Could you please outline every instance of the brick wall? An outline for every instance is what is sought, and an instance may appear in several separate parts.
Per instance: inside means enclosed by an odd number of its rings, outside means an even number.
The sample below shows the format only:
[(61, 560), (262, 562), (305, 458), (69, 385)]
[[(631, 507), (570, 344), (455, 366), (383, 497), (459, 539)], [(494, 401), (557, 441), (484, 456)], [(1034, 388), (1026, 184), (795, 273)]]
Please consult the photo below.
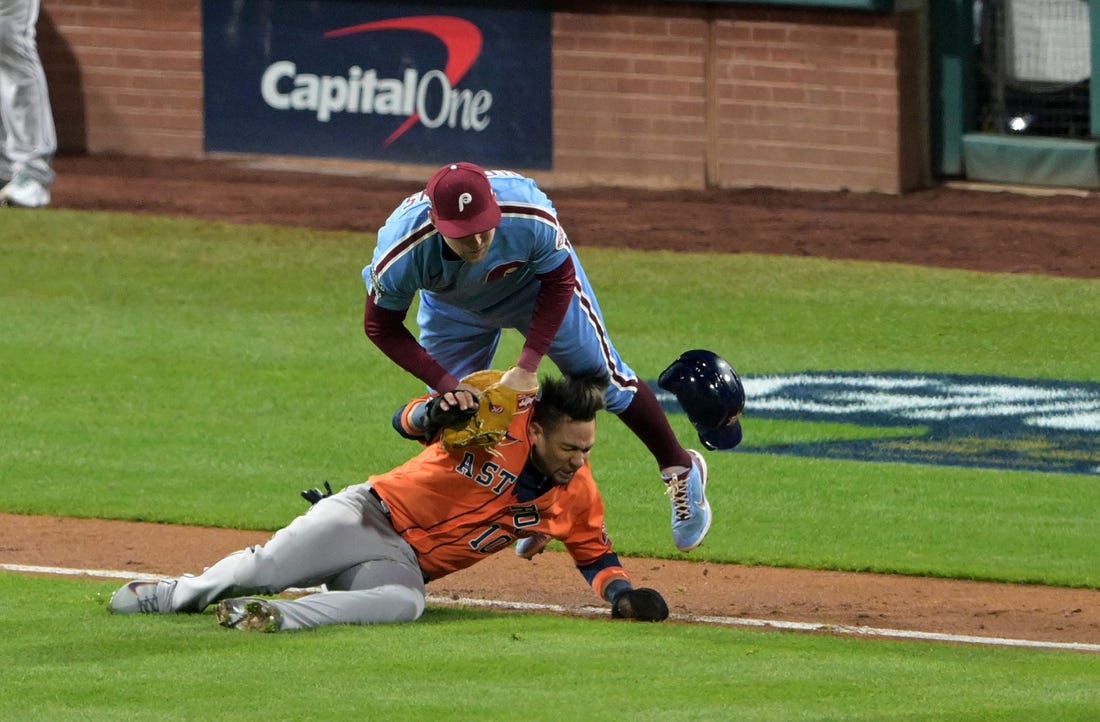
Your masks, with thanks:
[(606, 3), (583, 3), (601, 8), (603, 12), (556, 12), (553, 21), (553, 81), (554, 169), (577, 176), (645, 177), (652, 185), (701, 185), (705, 179), (706, 153), (706, 109), (705, 64), (707, 29), (700, 10), (682, 6), (664, 7), (651, 16), (625, 12), (639, 6), (625, 3), (622, 8)]
[(888, 16), (830, 10), (767, 9), (758, 6), (579, 3), (565, 11), (560, 4), (554, 20), (555, 170), (576, 175), (597, 174), (619, 178), (644, 177), (652, 185), (735, 187), (762, 186), (786, 188), (901, 192), (927, 183), (924, 105), (917, 100), (923, 91), (918, 49), (920, 27), (915, 14)]
[[(927, 183), (927, 150), (923, 97), (927, 84), (920, 70), (920, 24), (914, 15), (877, 15), (738, 4), (556, 2), (553, 20), (553, 173), (564, 181), (681, 188), (767, 186), (787, 188), (901, 192)], [(110, 152), (165, 157), (197, 157), (203, 154), (200, 0), (44, 0), (38, 41), (47, 70), (62, 151)]]
[(40, 52), (47, 73), (61, 151), (82, 151), (164, 157), (197, 157), (203, 153), (202, 80), (200, 6), (198, 0), (43, 0), (38, 31)]
[(897, 37), (893, 18), (818, 12), (781, 13), (756, 9), (717, 21), (715, 55), (719, 111), (718, 178), (720, 185), (757, 185), (827, 189), (845, 187), (857, 190), (894, 190), (900, 182), (899, 103)]

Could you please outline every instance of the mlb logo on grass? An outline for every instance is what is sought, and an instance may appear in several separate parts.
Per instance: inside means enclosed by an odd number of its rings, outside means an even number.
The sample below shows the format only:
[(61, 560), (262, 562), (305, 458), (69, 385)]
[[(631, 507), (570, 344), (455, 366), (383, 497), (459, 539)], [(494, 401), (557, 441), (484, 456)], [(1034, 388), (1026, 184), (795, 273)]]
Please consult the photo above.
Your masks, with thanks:
[[(948, 374), (924, 374), (904, 372), (843, 372), (807, 371), (802, 373), (743, 377), (747, 398), (744, 419), (746, 442), (743, 451), (819, 457), (1071, 473), (1100, 474), (1100, 384)], [(790, 443), (772, 443), (753, 438), (752, 419), (768, 419), (841, 424), (863, 427), (868, 431), (855, 434), (834, 433), (830, 439)], [(662, 391), (661, 403), (671, 410), (680, 411), (674, 398)]]
[(338, 157), (433, 164), (460, 158), (476, 158), (480, 164), (548, 168), (551, 163), (551, 13), (540, 3), (494, 8), (351, 2), (279, 2), (203, 0), (205, 149), (215, 151)]

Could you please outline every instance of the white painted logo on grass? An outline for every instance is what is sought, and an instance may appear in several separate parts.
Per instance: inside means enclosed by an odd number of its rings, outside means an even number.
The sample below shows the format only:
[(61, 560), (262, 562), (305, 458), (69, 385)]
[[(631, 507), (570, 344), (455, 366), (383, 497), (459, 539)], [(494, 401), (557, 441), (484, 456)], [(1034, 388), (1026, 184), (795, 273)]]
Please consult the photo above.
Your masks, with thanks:
[[(804, 372), (795, 374), (742, 377), (748, 399), (744, 419), (746, 451), (846, 458), (1100, 474), (1100, 384), (944, 374), (829, 372)], [(752, 440), (752, 418), (846, 423), (877, 427), (914, 427), (913, 434), (854, 440), (839, 439), (801, 444), (768, 444), (767, 440)], [(661, 401), (669, 410), (678, 410), (674, 397), (664, 392)]]

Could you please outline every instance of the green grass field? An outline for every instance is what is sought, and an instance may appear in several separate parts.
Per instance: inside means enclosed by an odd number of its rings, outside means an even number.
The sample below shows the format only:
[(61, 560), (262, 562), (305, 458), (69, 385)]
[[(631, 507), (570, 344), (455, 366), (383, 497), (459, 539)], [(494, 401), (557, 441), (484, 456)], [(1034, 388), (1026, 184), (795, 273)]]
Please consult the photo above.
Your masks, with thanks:
[[(5, 214), (0, 232), (0, 475), (0, 511), (276, 529), (302, 510), (297, 491), (327, 479), (339, 487), (405, 460), (411, 448), (394, 441), (389, 414), (421, 386), (389, 363), (362, 335), (362, 269), (374, 239), (354, 234), (53, 210)], [(433, 608), (414, 626), (330, 629), (275, 636), (229, 634), (204, 616), (116, 618), (103, 609), (114, 583), (0, 575), (0, 659), (0, 707), (2, 719), (299, 719), (357, 713), (399, 719), (521, 716), (528, 719), (1088, 719), (1100, 705), (1100, 657), (1094, 655), (844, 639), (678, 625), (626, 625), (590, 620)], [(654, 378), (680, 350), (699, 346), (722, 352), (745, 376), (816, 369), (944, 372), (1100, 382), (1100, 283), (1085, 281), (749, 255), (703, 255), (580, 249), (620, 352), (643, 377)], [(692, 559), (1100, 587), (1094, 544), (1100, 535), (1100, 485), (1095, 475), (1041, 473), (734, 453), (710, 455), (712, 505), (720, 512), (706, 544)], [(618, 550), (629, 555), (676, 556), (668, 540), (668, 509), (647, 454), (624, 427), (603, 421), (594, 462)], [(855, 431), (773, 420), (753, 422), (750, 399), (745, 448)], [(685, 418), (672, 417), (685, 442), (693, 438)], [(513, 358), (519, 338), (507, 337), (501, 358)]]

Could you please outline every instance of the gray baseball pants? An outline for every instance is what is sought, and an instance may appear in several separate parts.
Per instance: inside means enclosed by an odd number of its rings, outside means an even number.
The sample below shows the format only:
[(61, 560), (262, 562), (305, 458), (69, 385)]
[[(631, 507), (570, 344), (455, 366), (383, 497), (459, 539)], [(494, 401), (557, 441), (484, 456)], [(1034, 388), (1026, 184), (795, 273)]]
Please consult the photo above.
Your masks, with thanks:
[(46, 187), (51, 185), (55, 176), (51, 164), (57, 148), (56, 134), (45, 75), (36, 45), (36, 28), (40, 6), (39, 0), (0, 0), (0, 179), (9, 179), (20, 173), (25, 173)]
[(351, 486), (321, 501), (273, 535), (266, 544), (234, 552), (196, 576), (187, 575), (177, 578), (166, 611), (199, 612), (220, 599), (259, 594), (276, 594), (288, 588), (324, 585), (326, 590), (296, 599), (277, 599), (271, 601), (282, 614), (284, 631), (330, 624), (362, 624), (415, 621), (424, 610), (425, 584), (414, 551), (394, 530), (380, 500), (372, 494), (368, 483)]

